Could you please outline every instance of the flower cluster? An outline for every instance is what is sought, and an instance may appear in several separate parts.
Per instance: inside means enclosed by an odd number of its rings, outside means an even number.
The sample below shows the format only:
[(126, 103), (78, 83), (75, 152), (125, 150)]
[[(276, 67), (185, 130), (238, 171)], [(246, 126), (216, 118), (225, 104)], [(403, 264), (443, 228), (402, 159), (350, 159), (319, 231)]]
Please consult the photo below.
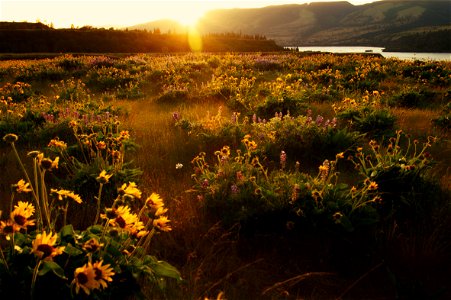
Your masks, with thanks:
[[(117, 188), (117, 196), (111, 207), (105, 207), (102, 200), (104, 187), (113, 184), (110, 180), (113, 175), (105, 170), (100, 171), (96, 177), (98, 185), (96, 218), (88, 225), (75, 229), (68, 211), (74, 205), (87, 205), (89, 200), (82, 200), (81, 196), (67, 189), (49, 187), (48, 178), (60, 167), (58, 157), (52, 159), (45, 157), (41, 151), (31, 151), (28, 156), (33, 160), (33, 176), (29, 176), (27, 170), (23, 168), (24, 178), (12, 186), (11, 207), (8, 218), (0, 221), (0, 277), (31, 284), (28, 289), (33, 296), (38, 290), (51, 288), (47, 284), (53, 285), (54, 294), (66, 299), (86, 295), (100, 298), (110, 296), (110, 286), (123, 284), (125, 279), (132, 286), (138, 287), (143, 278), (156, 280), (155, 283), (165, 277), (180, 279), (180, 274), (174, 267), (147, 254), (152, 238), (157, 234), (173, 230), (164, 203), (159, 194), (153, 193), (145, 199), (136, 182), (124, 183)], [(21, 167), (23, 165), (15, 147), (18, 137), (12, 133), (4, 136), (3, 140), (10, 144)], [(67, 144), (55, 138), (48, 146), (66, 156)], [(117, 142), (123, 142), (131, 138), (128, 131), (120, 131), (113, 139)], [(15, 200), (16, 196), (26, 200)], [(0, 281), (1, 290), (5, 288)], [(130, 294), (137, 291), (125, 291)]]

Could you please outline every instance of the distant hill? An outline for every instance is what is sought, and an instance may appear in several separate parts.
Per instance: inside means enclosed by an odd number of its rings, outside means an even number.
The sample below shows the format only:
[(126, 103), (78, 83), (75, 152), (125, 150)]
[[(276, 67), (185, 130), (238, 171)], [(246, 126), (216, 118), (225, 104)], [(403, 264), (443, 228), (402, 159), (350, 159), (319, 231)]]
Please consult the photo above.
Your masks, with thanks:
[(132, 30), (139, 30), (158, 31), (161, 33), (182, 33), (186, 32), (187, 28), (176, 21), (168, 19), (163, 19), (161, 20), (153, 21), (128, 27), (127, 28), (127, 29)]
[[(444, 52), (451, 51), (451, 2), (440, 0), (420, 1), (408, 0), (404, 1), (388, 0), (355, 6), (347, 2), (321, 2), (306, 4), (283, 5), (249, 9), (225, 9), (210, 11), (199, 21), (198, 26), (199, 30), (204, 33), (233, 32), (241, 32), (245, 34), (262, 34), (284, 46), (378, 46), (401, 51), (437, 51)], [(423, 44), (419, 36), (425, 41)], [(410, 43), (411, 38), (416, 40)]]
[(0, 22), (0, 30), (38, 30), (36, 29), (46, 30), (51, 29), (50, 27), (41, 23), (37, 23), (19, 22)]

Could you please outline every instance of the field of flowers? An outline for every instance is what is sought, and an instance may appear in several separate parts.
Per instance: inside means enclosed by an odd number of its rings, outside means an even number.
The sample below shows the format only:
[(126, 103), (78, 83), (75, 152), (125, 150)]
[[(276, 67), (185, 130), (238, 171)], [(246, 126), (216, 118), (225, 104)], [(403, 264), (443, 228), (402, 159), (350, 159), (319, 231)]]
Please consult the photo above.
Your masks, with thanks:
[(111, 56), (81, 56), (63, 55), (56, 58), (0, 61), (0, 186), (0, 297), (75, 299), (202, 299), (206, 298), (229, 299), (440, 299), (451, 295), (447, 282), (451, 265), (451, 166), (450, 124), (451, 104), (451, 62), (395, 60), (369, 55), (300, 54), (290, 52), (274, 54), (198, 54)]

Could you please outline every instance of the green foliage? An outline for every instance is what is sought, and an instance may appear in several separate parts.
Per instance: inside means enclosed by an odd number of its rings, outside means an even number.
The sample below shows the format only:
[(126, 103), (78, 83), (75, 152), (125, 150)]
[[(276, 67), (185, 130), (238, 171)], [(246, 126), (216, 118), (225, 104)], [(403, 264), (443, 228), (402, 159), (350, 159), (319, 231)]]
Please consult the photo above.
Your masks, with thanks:
[(391, 137), (387, 146), (380, 145), (372, 139), (369, 144), (370, 148), (367, 154), (363, 152), (363, 148), (359, 148), (353, 160), (356, 167), (363, 176), (378, 183), (378, 190), (380, 191), (382, 199), (382, 204), (379, 208), (379, 212), (384, 220), (393, 219), (397, 221), (399, 225), (415, 220), (420, 224), (424, 219), (429, 219), (444, 195), (436, 183), (435, 185), (428, 173), (434, 163), (428, 150), (436, 140), (434, 137), (429, 137), (427, 142), (422, 144), (417, 140), (412, 141), (410, 137), (406, 137), (399, 129), (395, 137)]
[[(72, 161), (65, 151), (68, 145), (58, 140), (52, 140), (49, 146), (55, 151), (59, 152), (64, 162), (59, 163), (59, 156), (52, 160), (39, 151), (29, 152), (28, 156), (33, 159), (31, 177), (24, 167), (15, 147), (18, 137), (13, 134), (8, 134), (2, 139), (11, 146), (25, 177), (11, 188), (10, 216), (0, 222), (0, 296), (9, 298), (13, 296), (28, 299), (34, 299), (46, 296), (52, 299), (65, 299), (91, 297), (95, 299), (104, 299), (114, 297), (123, 298), (141, 294), (143, 283), (162, 288), (164, 279), (182, 280), (178, 270), (167, 262), (159, 260), (147, 252), (154, 235), (171, 230), (162, 199), (154, 193), (141, 203), (142, 193), (134, 182), (112, 187), (117, 189), (116, 197), (110, 205), (106, 204), (102, 193), (108, 191), (102, 187), (114, 184), (112, 178), (117, 168), (117, 164), (113, 164), (112, 168), (106, 166), (96, 177), (97, 196), (88, 197), (86, 201), (96, 200), (98, 206), (93, 210), (97, 213), (85, 221), (86, 225), (76, 229), (72, 224), (80, 222), (72, 219), (68, 211), (74, 209), (73, 205), (81, 205), (85, 203), (79, 195), (70, 190), (52, 188), (49, 183), (49, 175), (56, 174), (60, 170), (65, 168), (64, 175), (70, 174), (73, 168), (68, 164)], [(128, 135), (121, 132), (120, 137), (111, 137), (117, 142), (124, 142)], [(19, 196), (26, 201), (16, 201), (14, 196)]]
[[(288, 222), (290, 215), (307, 223), (314, 227), (328, 227), (333, 228), (337, 225), (347, 231), (353, 231), (356, 226), (370, 226), (378, 221), (378, 216), (373, 206), (380, 198), (373, 182), (363, 183), (359, 186), (350, 188), (346, 184), (338, 183), (338, 174), (335, 169), (338, 159), (343, 157), (342, 153), (338, 154), (334, 161), (325, 160), (319, 168), (318, 175), (314, 176), (299, 172), (299, 164), (294, 172), (287, 171), (287, 160), (286, 153), (282, 151), (280, 157), (280, 169), (271, 172), (265, 165), (265, 160), (257, 155), (257, 145), (247, 134), (242, 141), (244, 146), (233, 154), (228, 146), (224, 146), (221, 150), (215, 152), (216, 160), (212, 165), (207, 162), (206, 153), (201, 153), (193, 159), (194, 171), (193, 177), (195, 184), (191, 192), (195, 192), (204, 205), (208, 212), (221, 220), (225, 226), (229, 226), (235, 222), (240, 222), (244, 225), (267, 219), (284, 224)], [(261, 223), (256, 223), (256, 227), (266, 227)], [(277, 217), (281, 214), (286, 217), (281, 220)], [(275, 228), (282, 224), (274, 224)]]
[(86, 89), (84, 84), (80, 79), (76, 80), (72, 78), (70, 79), (61, 81), (60, 84), (53, 84), (51, 87), (55, 90), (57, 102), (58, 101), (63, 103), (67, 101), (77, 102), (81, 102), (85, 101), (89, 99), (89, 90)]
[(393, 95), (393, 97), (389, 100), (389, 104), (394, 106), (410, 108), (422, 108), (433, 107), (435, 103), (435, 96), (433, 92), (425, 91), (416, 91), (413, 90), (409, 91), (403, 91), (397, 94)]
[(2, 87), (0, 89), (0, 98), (5, 101), (9, 101), (14, 103), (23, 102), (27, 101), (33, 94), (33, 91), (31, 85), (27, 83), (21, 82), (17, 82), (13, 84), (9, 83), (7, 83)]
[(105, 91), (112, 90), (120, 86), (125, 86), (135, 81), (135, 77), (130, 72), (130, 71), (114, 67), (108, 67), (102, 66), (98, 68), (94, 68), (90, 69), (86, 75), (86, 84), (94, 89), (101, 91)]
[(266, 98), (264, 102), (256, 107), (257, 116), (261, 116), (261, 118), (269, 119), (277, 113), (297, 115), (299, 115), (301, 111), (305, 110), (307, 106), (306, 103), (301, 100), (287, 97), (283, 97), (282, 100), (276, 99), (270, 96)]
[(335, 111), (336, 111), (338, 119), (345, 120), (350, 128), (374, 137), (380, 137), (389, 134), (393, 132), (396, 119), (394, 115), (388, 110), (380, 106), (379, 99), (379, 93), (373, 95), (375, 99), (370, 101), (369, 95), (365, 95), (363, 99), (359, 101), (349, 98), (345, 98), (340, 105), (333, 105)]
[(229, 120), (222, 116), (221, 107), (216, 116), (208, 116), (198, 121), (191, 121), (181, 118), (175, 124), (187, 131), (191, 136), (199, 138), (206, 145), (217, 145), (226, 144), (235, 147), (239, 146), (241, 139), (248, 133), (261, 145), (259, 151), (271, 160), (277, 160), (280, 152), (284, 151), (289, 154), (289, 158), (292, 163), (298, 161), (305, 162), (309, 167), (313, 167), (322, 162), (324, 158), (333, 159), (337, 152), (343, 152), (353, 147), (362, 137), (360, 133), (337, 128), (336, 119), (328, 120), (319, 115), (313, 120), (311, 110), (308, 110), (308, 115), (295, 117), (278, 113), (268, 120), (262, 119), (254, 114), (251, 120), (246, 117), (242, 119), (239, 113), (234, 113)]
[(451, 129), (451, 120), (450, 122), (451, 116), (451, 102), (448, 102), (447, 104), (443, 106), (442, 113), (439, 117), (432, 120), (435, 126), (439, 127), (445, 130), (447, 130)]

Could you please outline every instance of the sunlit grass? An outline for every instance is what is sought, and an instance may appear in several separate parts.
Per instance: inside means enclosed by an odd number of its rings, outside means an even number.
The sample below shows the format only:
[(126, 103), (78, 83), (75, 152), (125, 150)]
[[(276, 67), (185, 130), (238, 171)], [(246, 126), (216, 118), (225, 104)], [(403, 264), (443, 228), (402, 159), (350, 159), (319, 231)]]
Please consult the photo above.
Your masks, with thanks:
[[(139, 146), (133, 154), (131, 158), (136, 166), (139, 166), (144, 172), (142, 179), (145, 185), (157, 190), (168, 199), (172, 198), (183, 193), (191, 183), (191, 160), (198, 152), (202, 151), (201, 145), (196, 144), (191, 141), (184, 132), (174, 126), (175, 122), (172, 114), (176, 112), (183, 116), (195, 118), (201, 118), (205, 115), (207, 111), (216, 112), (218, 108), (217, 104), (209, 102), (175, 105), (168, 104), (164, 105), (155, 103), (150, 99), (144, 99), (139, 101), (119, 101), (117, 104), (123, 107), (130, 112), (124, 121), (131, 129), (134, 135), (136, 142)], [(178, 169), (175, 164), (181, 164), (184, 166)]]

